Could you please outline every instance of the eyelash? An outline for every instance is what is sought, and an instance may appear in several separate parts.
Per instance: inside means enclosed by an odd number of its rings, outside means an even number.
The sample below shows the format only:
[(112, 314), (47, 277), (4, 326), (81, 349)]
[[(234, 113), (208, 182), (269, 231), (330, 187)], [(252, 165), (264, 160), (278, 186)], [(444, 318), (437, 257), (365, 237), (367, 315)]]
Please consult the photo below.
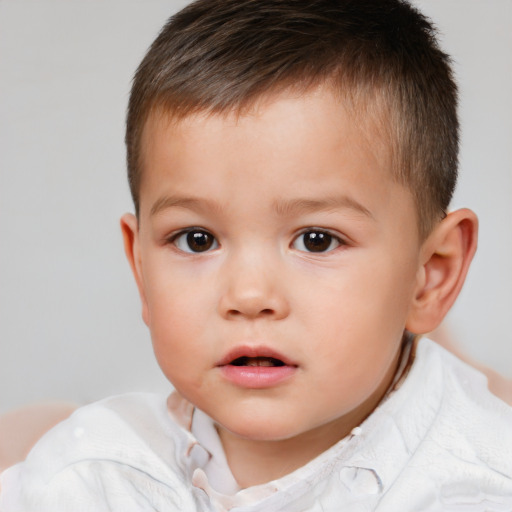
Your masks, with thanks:
[[(319, 228), (309, 228), (304, 230), (292, 240), (291, 247), (305, 253), (327, 253), (332, 251), (343, 245), (347, 245), (344, 240), (327, 230)], [(168, 243), (172, 244), (179, 250), (185, 253), (192, 254), (199, 254), (212, 251), (219, 248), (219, 244), (215, 236), (205, 229), (193, 227), (174, 234), (168, 239)], [(303, 237), (307, 235), (315, 235), (305, 242)], [(306, 243), (314, 244), (307, 249)], [(195, 244), (197, 250), (191, 248)], [(302, 247), (297, 247), (298, 242)]]
[[(169, 238), (168, 242), (174, 245), (179, 250), (185, 253), (194, 254), (199, 254), (213, 250), (219, 247), (218, 241), (216, 239), (209, 231), (202, 228), (197, 228), (193, 227), (176, 233)], [(193, 234), (201, 236), (202, 235), (210, 238), (211, 239), (201, 246), (200, 244), (195, 248), (200, 248), (205, 250), (186, 250), (191, 248), (190, 244), (194, 242), (193, 238), (189, 238)], [(196, 242), (199, 243), (199, 238), (200, 237), (196, 237)], [(186, 243), (187, 248), (180, 242)]]
[[(305, 249), (299, 249), (301, 252), (317, 254), (322, 254), (331, 252), (339, 247), (347, 244), (343, 239), (327, 230), (319, 228), (309, 228), (302, 231), (292, 242), (292, 247), (306, 235), (316, 235), (309, 242), (313, 241), (320, 250), (307, 250), (305, 243), (302, 240), (302, 245)], [(326, 242), (327, 246), (325, 247)]]

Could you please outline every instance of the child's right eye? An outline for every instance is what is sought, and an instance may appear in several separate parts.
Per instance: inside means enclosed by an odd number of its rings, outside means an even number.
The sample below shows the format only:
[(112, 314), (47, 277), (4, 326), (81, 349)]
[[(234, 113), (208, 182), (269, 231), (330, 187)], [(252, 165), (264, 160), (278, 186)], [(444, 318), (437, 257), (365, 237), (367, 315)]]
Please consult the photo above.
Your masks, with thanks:
[(220, 246), (213, 235), (207, 231), (202, 229), (189, 229), (189, 230), (181, 232), (172, 237), (170, 241), (181, 251), (189, 253), (200, 253), (216, 249)]

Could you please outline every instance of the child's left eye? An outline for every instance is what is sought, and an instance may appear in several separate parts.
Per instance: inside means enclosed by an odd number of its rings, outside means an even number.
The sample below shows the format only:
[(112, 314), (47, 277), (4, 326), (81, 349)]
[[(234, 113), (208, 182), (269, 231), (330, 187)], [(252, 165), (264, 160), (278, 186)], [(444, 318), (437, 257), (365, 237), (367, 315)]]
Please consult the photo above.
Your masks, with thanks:
[(295, 249), (306, 252), (319, 253), (328, 252), (333, 250), (343, 244), (342, 240), (334, 235), (324, 230), (312, 229), (302, 233), (293, 241), (292, 246)]

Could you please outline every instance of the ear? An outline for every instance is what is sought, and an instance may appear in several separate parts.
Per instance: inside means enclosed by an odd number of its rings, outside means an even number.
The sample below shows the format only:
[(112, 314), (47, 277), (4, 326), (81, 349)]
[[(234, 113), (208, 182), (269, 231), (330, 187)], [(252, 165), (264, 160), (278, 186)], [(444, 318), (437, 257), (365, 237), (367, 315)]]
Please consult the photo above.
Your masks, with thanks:
[(121, 217), (120, 223), (123, 237), (125, 254), (129, 263), (137, 285), (142, 305), (142, 317), (147, 326), (149, 322), (149, 312), (144, 287), (144, 281), (142, 269), (138, 220), (133, 214), (126, 214)]
[(477, 247), (478, 220), (475, 214), (470, 210), (462, 209), (450, 213), (439, 223), (422, 245), (420, 267), (418, 271), (418, 279), (406, 325), (406, 329), (413, 333), (419, 334), (429, 332), (437, 327), (453, 304), (459, 293), (465, 280), (469, 267)]

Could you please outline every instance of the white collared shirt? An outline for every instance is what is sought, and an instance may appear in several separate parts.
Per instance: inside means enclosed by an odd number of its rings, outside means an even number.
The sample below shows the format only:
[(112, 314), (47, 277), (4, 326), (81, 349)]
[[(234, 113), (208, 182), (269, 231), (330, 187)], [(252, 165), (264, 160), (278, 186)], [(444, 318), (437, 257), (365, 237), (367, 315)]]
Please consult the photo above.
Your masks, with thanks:
[(348, 436), (304, 466), (278, 480), (245, 489), (239, 488), (229, 469), (212, 420), (176, 394), (167, 399), (154, 394), (128, 394), (110, 398), (82, 408), (43, 437), (24, 462), (7, 470), (1, 476), (0, 512), (134, 512), (145, 511), (174, 512), (212, 511), (251, 512), (355, 512), (512, 511), (512, 408), (488, 392), (485, 377), (431, 341), (423, 339), (418, 344), (414, 363), (400, 387), (388, 395), (368, 418)]

